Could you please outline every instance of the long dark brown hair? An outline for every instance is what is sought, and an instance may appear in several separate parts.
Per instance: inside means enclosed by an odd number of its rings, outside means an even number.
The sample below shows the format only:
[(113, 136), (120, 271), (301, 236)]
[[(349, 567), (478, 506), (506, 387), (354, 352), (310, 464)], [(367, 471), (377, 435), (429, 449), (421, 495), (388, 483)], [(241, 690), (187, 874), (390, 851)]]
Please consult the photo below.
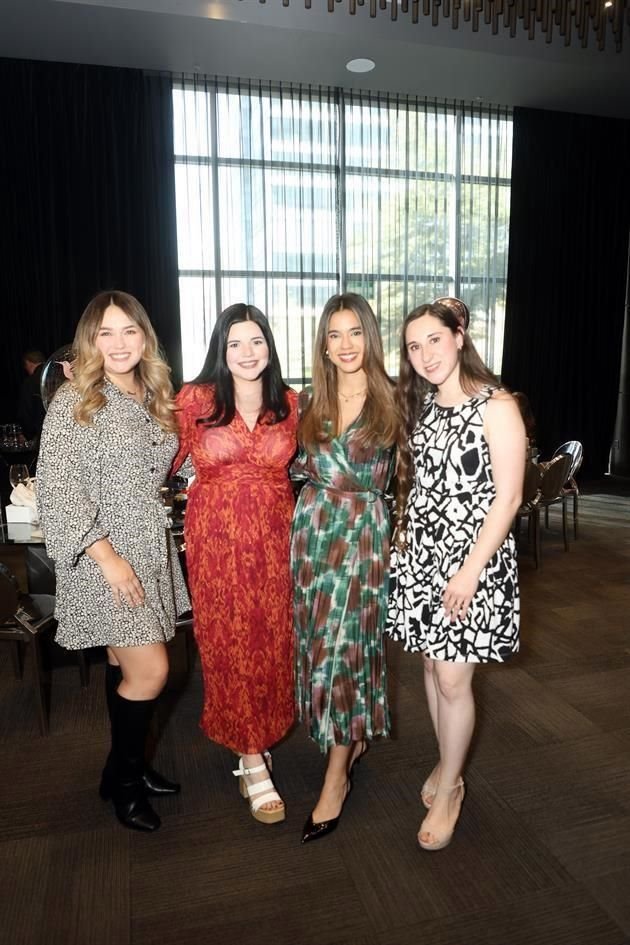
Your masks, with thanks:
[(360, 425), (355, 435), (360, 446), (390, 446), (396, 442), (399, 436), (399, 427), (394, 387), (385, 370), (382, 342), (377, 320), (368, 302), (360, 295), (353, 293), (345, 293), (332, 296), (325, 305), (320, 318), (314, 347), (312, 372), (313, 384), (312, 398), (301, 419), (298, 432), (298, 440), (307, 450), (315, 448), (318, 443), (327, 442), (339, 433), (340, 417), (338, 401), (337, 369), (326, 355), (330, 320), (335, 313), (345, 310), (353, 312), (357, 317), (362, 329), (365, 346), (362, 367), (366, 375), (367, 392)]
[(483, 362), (467, 332), (463, 331), (457, 316), (448, 306), (438, 303), (428, 303), (417, 307), (406, 316), (401, 329), (399, 378), (396, 393), (399, 415), (401, 419), (401, 431), (398, 447), (396, 507), (397, 543), (401, 544), (407, 523), (406, 506), (413, 478), (413, 460), (410, 447), (410, 437), (422, 413), (427, 395), (436, 390), (435, 386), (419, 375), (412, 366), (408, 356), (406, 341), (406, 330), (412, 322), (426, 315), (434, 316), (455, 335), (462, 335), (463, 343), (459, 353), (460, 383), (463, 391), (471, 397), (485, 385), (496, 388), (501, 386), (498, 379)]
[(265, 418), (263, 422), (270, 424), (278, 423), (286, 419), (290, 411), (287, 395), (289, 388), (282, 379), (281, 368), (272, 332), (267, 318), (261, 310), (254, 306), (244, 303), (235, 303), (224, 310), (218, 317), (213, 329), (205, 362), (198, 376), (194, 379), (193, 384), (209, 384), (214, 386), (214, 408), (208, 417), (198, 418), (196, 422), (202, 426), (219, 427), (228, 425), (233, 421), (236, 410), (233, 377), (227, 365), (226, 355), (229, 333), (232, 325), (251, 320), (260, 330), (268, 347), (269, 355), (268, 363), (261, 375), (262, 385), (262, 408), (261, 415)]

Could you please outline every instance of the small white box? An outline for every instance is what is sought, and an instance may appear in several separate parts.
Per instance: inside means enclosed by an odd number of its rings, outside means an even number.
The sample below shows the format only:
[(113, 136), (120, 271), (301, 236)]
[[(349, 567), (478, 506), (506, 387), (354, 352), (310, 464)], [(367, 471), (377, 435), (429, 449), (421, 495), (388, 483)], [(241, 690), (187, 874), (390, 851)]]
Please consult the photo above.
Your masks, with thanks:
[(10, 504), (5, 507), (5, 511), (7, 524), (12, 523), (34, 523), (37, 519), (37, 514), (35, 510), (27, 506), (18, 506)]

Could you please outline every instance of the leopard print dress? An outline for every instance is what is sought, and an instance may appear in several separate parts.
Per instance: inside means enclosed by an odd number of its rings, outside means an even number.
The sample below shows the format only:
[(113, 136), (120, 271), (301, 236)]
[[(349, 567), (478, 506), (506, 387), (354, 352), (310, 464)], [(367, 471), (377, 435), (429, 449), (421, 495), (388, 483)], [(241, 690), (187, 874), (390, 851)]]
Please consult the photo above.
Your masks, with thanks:
[[(47, 551), (55, 563), (57, 592), (55, 616), (58, 622), (56, 641), (68, 650), (104, 645), (127, 647), (168, 641), (174, 636), (176, 616), (191, 608), (188, 594), (159, 493), (177, 448), (177, 436), (164, 432), (143, 403), (138, 403), (105, 379), (103, 389), (107, 403), (95, 414), (92, 426), (79, 426), (72, 414), (80, 396), (71, 384), (64, 385), (56, 394), (44, 422), (37, 468), (37, 498)], [(107, 537), (116, 551), (132, 565), (145, 592), (144, 604), (133, 608), (123, 601), (117, 606), (99, 567), (84, 551), (97, 540)]]

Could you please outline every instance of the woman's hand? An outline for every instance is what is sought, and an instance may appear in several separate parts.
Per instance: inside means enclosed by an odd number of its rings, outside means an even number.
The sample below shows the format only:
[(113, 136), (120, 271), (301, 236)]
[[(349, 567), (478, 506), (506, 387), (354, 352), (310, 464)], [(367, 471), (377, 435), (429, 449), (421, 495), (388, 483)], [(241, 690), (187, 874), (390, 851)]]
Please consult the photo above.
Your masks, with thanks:
[(144, 590), (132, 566), (115, 551), (108, 539), (99, 539), (86, 549), (86, 553), (99, 565), (105, 580), (111, 588), (115, 604), (119, 605), (123, 600), (131, 606), (136, 607), (144, 602)]
[(463, 565), (450, 579), (444, 591), (443, 598), (444, 610), (449, 617), (451, 623), (465, 619), (473, 597), (477, 589), (479, 577), (472, 572)]
[(122, 557), (116, 555), (103, 562), (98, 562), (104, 577), (111, 588), (115, 604), (119, 605), (123, 600), (133, 607), (138, 606), (144, 602), (144, 590), (131, 565)]

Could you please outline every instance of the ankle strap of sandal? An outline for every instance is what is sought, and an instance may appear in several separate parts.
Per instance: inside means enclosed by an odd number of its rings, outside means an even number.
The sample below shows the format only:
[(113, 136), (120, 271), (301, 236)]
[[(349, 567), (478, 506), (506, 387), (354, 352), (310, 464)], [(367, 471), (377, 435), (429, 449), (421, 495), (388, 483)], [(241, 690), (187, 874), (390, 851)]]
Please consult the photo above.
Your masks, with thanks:
[(245, 768), (243, 765), (242, 757), (239, 761), (239, 765), (238, 769), (232, 771), (233, 775), (237, 777), (255, 774), (268, 770), (265, 763), (249, 768)]
[(453, 785), (448, 786), (439, 784), (436, 790), (442, 792), (451, 791), (455, 790), (459, 788), (464, 788), (464, 780), (460, 777), (457, 782)]

